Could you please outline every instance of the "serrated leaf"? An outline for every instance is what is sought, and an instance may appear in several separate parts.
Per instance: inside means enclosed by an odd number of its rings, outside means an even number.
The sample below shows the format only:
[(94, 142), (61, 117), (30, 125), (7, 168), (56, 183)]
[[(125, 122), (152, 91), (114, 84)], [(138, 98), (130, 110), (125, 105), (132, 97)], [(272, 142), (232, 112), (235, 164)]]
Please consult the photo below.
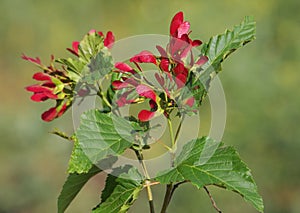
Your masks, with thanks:
[(210, 39), (208, 43), (204, 44), (201, 50), (202, 54), (208, 57), (209, 61), (201, 67), (196, 69), (195, 73), (200, 81), (205, 85), (206, 91), (208, 90), (210, 82), (214, 75), (221, 71), (221, 63), (232, 53), (239, 48), (243, 46), (251, 41), (255, 39), (256, 28), (256, 24), (253, 17), (247, 16), (241, 24), (234, 27), (232, 31), (227, 30), (224, 34), (219, 34), (221, 35), (214, 36)]
[(79, 144), (77, 137), (74, 137), (74, 143), (73, 148), (69, 162), (68, 172), (71, 173), (79, 173), (77, 174), (85, 173), (89, 172), (93, 165), (91, 161), (86, 155), (83, 151)]
[[(141, 182), (141, 177), (137, 170), (133, 168), (131, 168), (128, 172), (127, 174), (120, 175), (119, 177), (114, 180), (116, 184), (112, 192), (109, 197), (106, 198), (104, 202), (103, 202), (95, 208), (92, 212), (95, 213), (125, 213), (130, 207), (137, 198), (139, 193), (143, 188), (143, 186)], [(135, 177), (140, 177), (137, 179), (133, 177)]]
[(80, 125), (76, 133), (81, 149), (93, 164), (96, 164), (103, 159), (107, 158), (109, 156), (117, 156), (121, 154), (134, 143), (134, 135), (132, 135), (133, 130), (134, 130), (129, 122), (123, 118), (122, 118), (110, 113), (102, 113), (98, 110), (94, 110), (90, 110), (86, 112), (81, 115), (81, 120)]
[(110, 196), (114, 190), (115, 188), (118, 184), (117, 180), (116, 182), (118, 176), (123, 173), (128, 173), (128, 171), (133, 167), (129, 165), (125, 165), (125, 166), (114, 168), (112, 174), (108, 174), (106, 180), (104, 189), (102, 190), (101, 197), (101, 203), (105, 202)]
[(67, 208), (82, 188), (88, 181), (91, 178), (95, 175), (101, 172), (102, 170), (95, 166), (94, 166), (87, 172), (89, 173), (82, 174), (78, 174), (76, 173), (70, 174), (65, 182), (61, 192), (58, 198), (57, 209), (58, 207), (57, 212), (59, 213), (63, 213)]
[(160, 173), (159, 172), (157, 180), (162, 183), (167, 184), (187, 180), (199, 188), (209, 185), (215, 185), (239, 193), (245, 200), (250, 202), (258, 211), (263, 212), (263, 202), (261, 197), (257, 191), (257, 187), (250, 172), (250, 170), (241, 159), (233, 147), (226, 146), (222, 143), (216, 143), (214, 140), (207, 137), (191, 141), (184, 146), (181, 152), (176, 158), (174, 168)]

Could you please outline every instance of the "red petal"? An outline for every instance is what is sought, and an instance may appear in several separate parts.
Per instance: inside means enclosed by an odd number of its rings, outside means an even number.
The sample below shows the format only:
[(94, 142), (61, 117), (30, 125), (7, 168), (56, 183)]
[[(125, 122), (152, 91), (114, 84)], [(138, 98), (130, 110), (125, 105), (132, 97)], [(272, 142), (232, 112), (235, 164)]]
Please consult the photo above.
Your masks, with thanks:
[(56, 107), (54, 107), (50, 108), (47, 112), (46, 110), (41, 116), (44, 121), (48, 122), (54, 120), (57, 115)]
[(110, 31), (108, 31), (104, 40), (104, 46), (108, 47), (106, 48), (110, 48), (112, 47), (115, 40), (113, 33)]
[(162, 59), (160, 63), (160, 67), (163, 71), (168, 72), (169, 72), (169, 59)]
[(45, 80), (50, 81), (52, 82), (51, 77), (51, 76), (42, 72), (38, 72), (33, 75), (33, 79), (40, 81), (47, 81)]
[(159, 52), (162, 57), (167, 57), (167, 51), (166, 53), (165, 48), (164, 50), (161, 46), (157, 45), (156, 48)]
[(72, 44), (73, 50), (78, 53), (78, 47), (80, 43), (79, 41), (74, 41)]
[(151, 100), (150, 99), (149, 104), (151, 108), (152, 109), (156, 111), (157, 109), (157, 105), (155, 101)]
[(52, 89), (56, 87), (57, 86), (53, 83), (48, 81), (42, 84), (40, 85), (44, 87), (52, 88)]
[(139, 85), (139, 84), (135, 79), (131, 78), (128, 78), (124, 81), (129, 84), (130, 84), (135, 87)]
[(174, 73), (176, 76), (180, 74), (182, 74), (187, 75), (188, 73), (188, 69), (182, 64), (184, 63), (178, 63), (174, 69), (173, 68)]
[(80, 42), (76, 41), (75, 40), (72, 44), (73, 50), (76, 54), (78, 57), (78, 50)]
[(116, 102), (119, 107), (121, 107), (128, 103), (131, 103), (135, 101), (133, 100), (127, 100), (128, 95), (134, 90), (129, 90), (131, 91), (128, 91), (122, 94), (118, 100)]
[(177, 34), (178, 38), (182, 38), (180, 37), (184, 34), (188, 34), (188, 32), (190, 28), (190, 23), (186, 21), (187, 22), (183, 22), (182, 25), (181, 23), (177, 30), (178, 36)]
[(171, 22), (170, 29), (170, 35), (174, 37), (177, 37), (177, 31), (179, 27), (183, 22), (183, 11), (182, 13), (181, 11), (177, 13), (173, 18)]
[(147, 51), (143, 51), (141, 52), (130, 59), (130, 62), (143, 63), (151, 63), (156, 64), (156, 58), (151, 52)]
[(180, 74), (176, 76), (175, 80), (178, 88), (182, 88), (185, 84), (187, 79), (187, 76), (183, 74)]
[(31, 96), (31, 100), (37, 102), (42, 102), (48, 99), (49, 99), (49, 97), (43, 93), (35, 93)]
[(195, 64), (199, 65), (197, 66), (202, 66), (204, 64), (208, 61), (208, 57), (206, 56), (201, 56), (196, 62)]
[(104, 37), (104, 36), (103, 32), (99, 31), (98, 30), (98, 35), (102, 37)]
[(152, 99), (154, 101), (156, 101), (156, 95), (154, 91), (152, 89), (145, 85), (138, 85), (136, 88), (137, 93), (141, 96), (144, 97)]
[(157, 73), (155, 73), (155, 77), (158, 83), (163, 87), (165, 82), (163, 76), (162, 76)]
[(29, 57), (24, 54), (22, 55), (22, 59), (29, 61), (36, 64), (41, 65), (41, 61), (38, 57), (34, 58)]
[(193, 48), (194, 47), (199, 46), (202, 44), (202, 41), (198, 40), (193, 40), (192, 43)]
[(126, 88), (130, 85), (126, 82), (124, 82), (117, 80), (112, 82), (112, 87), (113, 85), (114, 89), (118, 90), (121, 89)]
[(58, 117), (62, 116), (64, 114), (68, 107), (67, 103), (64, 103), (64, 104), (58, 113), (57, 116)]
[(37, 92), (35, 93), (44, 92), (52, 92), (52, 90), (46, 87), (39, 85), (30, 85), (32, 86), (27, 86), (26, 89), (27, 91), (32, 92)]
[(170, 44), (170, 52), (172, 56), (176, 56), (177, 55), (181, 52), (183, 52), (189, 45), (190, 47), (190, 40), (189, 38), (185, 33), (180, 39), (174, 38), (171, 39)]
[(134, 73), (134, 72), (133, 68), (126, 64), (127, 63), (118, 62), (115, 64), (115, 68), (119, 69), (121, 71), (127, 72)]
[(139, 120), (143, 122), (148, 121), (152, 118), (154, 117), (155, 113), (156, 112), (152, 112), (147, 110), (141, 110), (138, 115)]

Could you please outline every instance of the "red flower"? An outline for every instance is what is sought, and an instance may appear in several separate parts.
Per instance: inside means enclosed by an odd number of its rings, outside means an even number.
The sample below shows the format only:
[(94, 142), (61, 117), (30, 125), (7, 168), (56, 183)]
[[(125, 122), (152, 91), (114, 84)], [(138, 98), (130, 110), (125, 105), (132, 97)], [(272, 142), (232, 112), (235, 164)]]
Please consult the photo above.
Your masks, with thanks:
[(138, 115), (139, 120), (143, 122), (149, 121), (150, 120), (155, 116), (157, 108), (157, 104), (152, 100), (150, 100), (149, 103), (151, 110), (141, 110)]
[(134, 69), (125, 63), (121, 62), (117, 62), (116, 64), (115, 62), (115, 68), (116, 68), (122, 73), (126, 73), (128, 72), (133, 74), (135, 73)]
[(46, 81), (40, 85), (33, 85), (26, 87), (26, 90), (30, 92), (34, 92), (35, 93), (31, 96), (31, 100), (38, 102), (41, 102), (46, 100), (50, 98), (51, 99), (58, 99), (58, 96), (55, 94), (54, 93), (55, 84), (53, 83), (50, 75), (40, 72), (33, 74), (33, 79), (40, 81)]
[(143, 51), (141, 52), (130, 59), (130, 62), (139, 63), (151, 63), (156, 64), (157, 62), (156, 63), (156, 58), (151, 52), (147, 51)]
[(27, 56), (23, 54), (22, 57), (22, 59), (29, 61), (38, 65), (41, 66), (41, 62), (40, 58), (36, 57), (35, 59)]
[(141, 110), (138, 114), (138, 116), (139, 120), (143, 122), (148, 121), (155, 116), (155, 114), (158, 108), (157, 102), (157, 98), (158, 98), (155, 92), (149, 87), (145, 85), (138, 85), (136, 88), (137, 93), (142, 97), (148, 98), (150, 99), (149, 103), (151, 110)]
[(174, 16), (171, 22), (170, 29), (170, 34), (172, 37), (181, 38), (182, 35), (184, 34), (188, 34), (189, 29), (190, 27), (190, 23), (186, 21), (184, 21), (183, 12), (180, 11)]
[(73, 99), (73, 93), (70, 86), (75, 82), (69, 78), (66, 71), (56, 69), (53, 64), (54, 58), (55, 57), (51, 56), (51, 62), (50, 66), (46, 66), (41, 64), (39, 58), (33, 59), (24, 55), (23, 54), (22, 58), (38, 65), (45, 72), (38, 72), (33, 75), (33, 79), (34, 79), (40, 82), (40, 84), (36, 84), (28, 86), (25, 89), (30, 92), (34, 92), (30, 99), (36, 102), (42, 102), (51, 99), (56, 101), (56, 106), (51, 108), (43, 113), (41, 117), (45, 121), (50, 121), (56, 118), (61, 116), (68, 108), (71, 104)]
[(104, 46), (110, 49), (110, 47), (111, 49), (114, 43), (115, 39), (115, 38), (112, 32), (110, 31), (108, 31), (104, 40)]
[(79, 57), (78, 49), (79, 47), (80, 42), (76, 41), (75, 40), (72, 44), (72, 50), (71, 48), (67, 48), (68, 52), (69, 50), (70, 52), (78, 57)]
[(173, 18), (171, 22), (170, 29), (170, 33), (171, 37), (169, 46), (170, 48), (170, 52), (172, 56), (175, 60), (181, 60), (181, 59), (186, 57), (189, 52), (191, 51), (192, 47), (195, 47), (200, 45), (203, 43), (199, 40), (191, 40), (189, 37), (190, 22), (184, 21), (183, 13), (182, 12), (178, 12)]
[(70, 103), (66, 102), (67, 103), (63, 103), (55, 107), (53, 107), (46, 111), (41, 115), (42, 120), (45, 120), (43, 121), (49, 122), (55, 119), (56, 118), (57, 118), (64, 114), (64, 113), (70, 105)]

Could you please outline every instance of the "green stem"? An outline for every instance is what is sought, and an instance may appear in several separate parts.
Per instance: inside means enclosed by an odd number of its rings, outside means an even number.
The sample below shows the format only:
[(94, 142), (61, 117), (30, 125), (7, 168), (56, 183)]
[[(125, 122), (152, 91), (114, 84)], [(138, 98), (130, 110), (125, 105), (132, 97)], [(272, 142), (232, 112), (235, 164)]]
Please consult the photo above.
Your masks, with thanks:
[(185, 116), (183, 114), (182, 119), (179, 124), (179, 125), (175, 134), (175, 140), (174, 138), (175, 142), (176, 143), (181, 129), (183, 121), (184, 121)]
[(168, 119), (168, 124), (170, 135), (171, 141), (172, 147), (171, 145), (172, 149), (174, 149), (175, 144), (175, 140), (173, 131), (171, 119), (169, 117)]
[(103, 101), (104, 101), (106, 105), (110, 107), (112, 110), (112, 106), (111, 105), (105, 96), (99, 83), (97, 81), (98, 88), (98, 92), (97, 93)]
[(134, 149), (136, 155), (138, 159), (140, 164), (141, 164), (145, 177), (146, 177), (145, 184), (147, 191), (149, 205), (150, 211), (150, 213), (155, 213), (154, 207), (153, 198), (151, 187), (151, 184), (150, 177), (145, 164), (143, 155), (141, 150), (138, 150)]

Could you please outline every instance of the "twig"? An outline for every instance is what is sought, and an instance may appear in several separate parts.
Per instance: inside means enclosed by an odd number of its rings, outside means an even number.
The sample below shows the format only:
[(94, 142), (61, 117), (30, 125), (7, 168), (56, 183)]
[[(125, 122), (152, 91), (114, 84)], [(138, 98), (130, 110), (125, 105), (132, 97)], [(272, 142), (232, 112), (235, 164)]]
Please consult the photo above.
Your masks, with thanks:
[(206, 186), (202, 187), (204, 188), (208, 195), (214, 208), (218, 213), (222, 213), (222, 211), (217, 207), (216, 203), (213, 198), (211, 194), (207, 188)]
[(173, 195), (175, 190), (182, 184), (189, 182), (190, 181), (185, 180), (181, 182), (179, 182), (175, 184), (174, 185), (172, 190), (170, 199), (171, 199)]

